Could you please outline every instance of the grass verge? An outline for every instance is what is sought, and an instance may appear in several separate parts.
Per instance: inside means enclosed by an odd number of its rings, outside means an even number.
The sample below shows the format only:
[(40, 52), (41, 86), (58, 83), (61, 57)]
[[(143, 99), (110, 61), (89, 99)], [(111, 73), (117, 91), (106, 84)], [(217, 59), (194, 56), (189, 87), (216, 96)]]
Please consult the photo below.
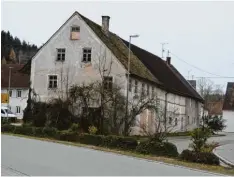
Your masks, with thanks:
[(138, 158), (161, 162), (167, 163), (172, 165), (176, 165), (190, 168), (200, 170), (216, 173), (228, 175), (234, 175), (234, 168), (228, 168), (220, 166), (207, 165), (203, 164), (193, 163), (176, 159), (164, 157), (155, 156), (145, 155), (139, 154), (135, 152), (126, 151), (101, 147), (88, 145), (78, 143), (63, 141), (48, 138), (44, 138), (29, 136), (24, 135), (9, 133), (2, 133), (2, 134), (14, 136), (23, 137), (31, 139), (35, 139), (38, 140), (51, 142), (56, 143), (60, 143), (62, 144), (75, 146), (79, 147), (83, 147), (101, 151), (114, 153), (118, 154), (125, 155)]

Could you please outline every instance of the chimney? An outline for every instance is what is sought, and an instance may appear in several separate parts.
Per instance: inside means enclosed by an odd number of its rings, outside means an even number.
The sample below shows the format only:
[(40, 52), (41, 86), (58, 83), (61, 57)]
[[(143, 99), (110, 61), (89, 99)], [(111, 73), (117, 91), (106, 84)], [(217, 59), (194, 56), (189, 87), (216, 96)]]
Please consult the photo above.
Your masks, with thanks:
[(171, 57), (168, 56), (166, 59), (167, 64), (170, 65), (171, 63)]
[(110, 17), (108, 16), (102, 16), (102, 29), (106, 35), (108, 35), (109, 29), (109, 23)]
[(186, 80), (191, 84), (189, 85), (193, 85), (192, 86), (196, 91), (196, 80)]

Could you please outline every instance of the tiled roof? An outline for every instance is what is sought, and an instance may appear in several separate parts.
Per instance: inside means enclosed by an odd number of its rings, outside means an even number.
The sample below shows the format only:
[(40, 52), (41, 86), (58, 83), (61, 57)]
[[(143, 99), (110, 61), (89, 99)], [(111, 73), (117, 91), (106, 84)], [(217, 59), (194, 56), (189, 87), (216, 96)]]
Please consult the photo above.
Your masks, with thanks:
[[(131, 75), (137, 76), (143, 79), (145, 79), (156, 84), (166, 90), (181, 95), (191, 97), (203, 102), (203, 99), (184, 78), (172, 65), (169, 65), (163, 60), (157, 56), (151, 53), (132, 44), (131, 47), (131, 64), (130, 71)], [(114, 33), (110, 32), (108, 36), (103, 32), (102, 27), (89, 19), (85, 17), (77, 12), (75, 12), (57, 31), (64, 25), (65, 25), (67, 21), (75, 15), (79, 15), (94, 32), (110, 50), (116, 57), (127, 70), (128, 54), (128, 42), (124, 40)], [(29, 61), (21, 71), (26, 72), (30, 69), (31, 61)], [(57, 33), (55, 33), (45, 44)]]
[(234, 82), (228, 82), (226, 92), (223, 106), (223, 110), (230, 110), (234, 111)]
[[(203, 99), (191, 85), (186, 80), (172, 64), (168, 64), (167, 62), (163, 60), (159, 57), (135, 45), (131, 45), (131, 49), (132, 51), (144, 64), (152, 73), (163, 85), (165, 90), (167, 90), (171, 92), (186, 96), (191, 97), (203, 102)], [(127, 41), (123, 40), (126, 45), (128, 45)]]
[[(129, 53), (128, 47), (127, 47), (119, 36), (111, 32), (108, 33), (108, 36), (103, 32), (102, 27), (89, 19), (85, 17), (77, 12), (79, 15), (95, 33), (102, 41), (111, 51), (122, 64), (125, 68), (126, 69), (127, 69), (128, 61), (128, 51)], [(144, 79), (155, 82), (155, 83), (160, 84), (160, 83), (152, 74), (140, 60), (133, 54), (135, 53), (131, 53), (130, 66), (130, 73), (134, 75), (138, 76)]]
[(12, 67), (11, 72), (11, 88), (29, 88), (30, 84), (30, 76), (28, 74), (24, 74), (18, 71), (23, 67), (23, 65), (17, 64), (4, 64), (2, 65), (1, 66), (1, 87), (4, 88), (8, 88), (9, 80), (9, 67)]

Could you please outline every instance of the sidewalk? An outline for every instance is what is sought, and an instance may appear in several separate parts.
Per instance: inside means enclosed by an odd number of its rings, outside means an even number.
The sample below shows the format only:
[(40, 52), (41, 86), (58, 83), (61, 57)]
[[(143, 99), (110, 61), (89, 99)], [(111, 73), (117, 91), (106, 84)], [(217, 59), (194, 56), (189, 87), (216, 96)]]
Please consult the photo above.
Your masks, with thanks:
[(232, 144), (228, 144), (220, 146), (214, 149), (213, 152), (215, 155), (219, 157), (221, 161), (222, 161), (230, 166), (234, 167), (234, 143)]

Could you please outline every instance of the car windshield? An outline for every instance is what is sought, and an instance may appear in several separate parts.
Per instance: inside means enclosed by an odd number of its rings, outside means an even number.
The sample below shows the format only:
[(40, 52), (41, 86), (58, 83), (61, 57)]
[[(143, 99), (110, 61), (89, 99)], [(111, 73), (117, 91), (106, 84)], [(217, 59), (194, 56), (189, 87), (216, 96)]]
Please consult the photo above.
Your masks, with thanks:
[(6, 109), (4, 109), (6, 113), (10, 114), (14, 114), (10, 111), (12, 110)]

